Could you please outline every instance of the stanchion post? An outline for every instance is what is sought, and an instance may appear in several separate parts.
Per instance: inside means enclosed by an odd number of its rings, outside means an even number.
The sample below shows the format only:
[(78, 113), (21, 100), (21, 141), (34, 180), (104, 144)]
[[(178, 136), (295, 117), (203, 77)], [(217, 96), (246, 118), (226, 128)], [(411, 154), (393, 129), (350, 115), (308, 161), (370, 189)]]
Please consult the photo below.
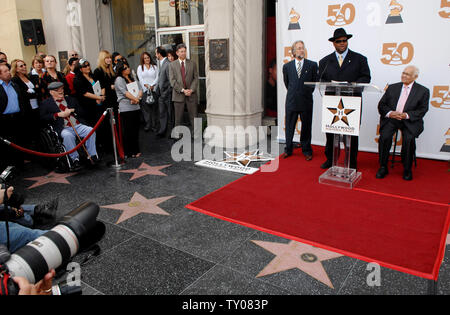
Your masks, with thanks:
[(118, 157), (117, 148), (117, 144), (115, 134), (115, 120), (114, 113), (112, 108), (108, 108), (108, 110), (110, 117), (110, 121), (112, 133), (113, 146), (115, 162), (113, 163), (115, 164), (111, 164), (111, 167), (117, 170), (121, 169), (123, 167), (119, 164)]

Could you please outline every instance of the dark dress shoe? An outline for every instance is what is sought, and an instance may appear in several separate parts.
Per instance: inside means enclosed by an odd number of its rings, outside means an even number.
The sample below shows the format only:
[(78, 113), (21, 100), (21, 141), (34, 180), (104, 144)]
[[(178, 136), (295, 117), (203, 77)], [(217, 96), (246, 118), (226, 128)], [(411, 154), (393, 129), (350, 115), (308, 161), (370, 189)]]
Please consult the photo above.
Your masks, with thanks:
[(305, 157), (306, 161), (311, 161), (313, 158), (313, 156), (311, 155), (306, 155)]
[(386, 175), (388, 175), (388, 169), (385, 167), (381, 167), (378, 171), (376, 175), (377, 180), (378, 179), (382, 179), (385, 178)]
[(332, 162), (328, 160), (326, 162), (321, 165), (321, 169), (328, 169), (332, 167)]
[(412, 172), (408, 170), (405, 170), (404, 172), (403, 179), (406, 181), (412, 181), (413, 179)]
[(35, 208), (33, 218), (35, 219), (40, 218), (51, 219), (55, 219), (56, 217), (56, 213), (58, 208), (59, 200), (60, 199), (56, 198), (47, 203), (45, 203), (41, 205), (37, 205)]
[(77, 172), (81, 170), (82, 170), (83, 167), (82, 166), (79, 160), (77, 160), (72, 163), (72, 167), (70, 169), (71, 172)]
[(282, 155), (283, 160), (284, 159), (286, 159), (292, 156), (292, 154), (284, 153)]

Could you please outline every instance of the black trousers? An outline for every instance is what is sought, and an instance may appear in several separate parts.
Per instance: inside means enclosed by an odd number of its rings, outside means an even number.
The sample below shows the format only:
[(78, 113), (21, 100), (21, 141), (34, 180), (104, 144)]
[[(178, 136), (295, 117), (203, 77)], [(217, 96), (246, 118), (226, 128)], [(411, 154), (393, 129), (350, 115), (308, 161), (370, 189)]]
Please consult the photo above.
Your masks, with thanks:
[(295, 134), (295, 130), (299, 115), (302, 122), (301, 137), (300, 144), (301, 142), (302, 150), (303, 154), (308, 156), (313, 154), (311, 143), (312, 137), (312, 123), (313, 115), (312, 111), (296, 111), (286, 110), (286, 146), (285, 153), (292, 156), (293, 150), (293, 139)]
[[(357, 159), (359, 148), (359, 137), (353, 136), (351, 136), (351, 141), (350, 162), (350, 168), (357, 169)], [(327, 160), (331, 162), (333, 161), (334, 143), (334, 134), (327, 133), (326, 136), (327, 140), (326, 143), (325, 154), (327, 158)]]
[(379, 161), (381, 167), (387, 167), (388, 163), (394, 135), (397, 130), (401, 130), (403, 138), (401, 155), (403, 164), (406, 171), (411, 171), (413, 163), (416, 146), (415, 138), (408, 129), (404, 125), (403, 121), (398, 121), (394, 119), (389, 119), (389, 122), (380, 130), (379, 147)]
[(166, 96), (160, 96), (158, 101), (159, 109), (160, 128), (158, 132), (159, 135), (163, 135), (167, 133), (168, 132), (170, 133), (174, 126), (175, 122), (174, 111), (174, 107), (169, 94), (166, 98)]
[[(9, 115), (0, 115), (0, 136), (5, 139), (17, 145), (25, 147), (29, 146), (27, 139), (29, 135), (29, 122), (27, 118), (20, 113)], [(0, 144), (0, 171), (1, 173), (6, 166), (15, 166), (21, 168), (23, 167), (25, 155), (22, 152), (5, 145), (2, 140)]]
[(139, 144), (140, 124), (140, 110), (125, 112), (120, 113), (122, 126), (124, 152), (126, 156), (130, 157), (139, 153), (141, 153)]

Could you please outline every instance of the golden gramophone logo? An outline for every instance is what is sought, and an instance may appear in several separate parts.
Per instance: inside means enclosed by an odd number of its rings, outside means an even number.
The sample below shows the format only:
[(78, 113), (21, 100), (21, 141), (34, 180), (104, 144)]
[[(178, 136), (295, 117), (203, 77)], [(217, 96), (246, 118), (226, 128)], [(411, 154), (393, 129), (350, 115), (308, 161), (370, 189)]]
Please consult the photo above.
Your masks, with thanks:
[(353, 109), (345, 109), (345, 107), (343, 103), (343, 100), (341, 99), (337, 108), (328, 108), (329, 111), (334, 115), (333, 119), (332, 124), (333, 125), (338, 122), (341, 121), (347, 125), (349, 128), (350, 126), (348, 119), (348, 116), (354, 112), (356, 111)]
[(414, 56), (414, 48), (412, 44), (408, 42), (397, 44), (399, 43), (384, 43), (382, 50), (382, 58), (381, 60), (383, 64), (395, 66), (399, 66), (409, 64), (412, 60)]
[(450, 109), (450, 95), (449, 91), (450, 91), (448, 84), (447, 86), (434, 86), (433, 91), (433, 95), (431, 101), (431, 105), (437, 108), (444, 109)]
[(386, 24), (392, 24), (399, 23), (403, 23), (403, 19), (402, 18), (401, 13), (403, 10), (403, 6), (395, 0), (392, 0), (389, 5), (390, 13), (387, 19)]
[(350, 3), (342, 4), (330, 5), (328, 7), (328, 16), (327, 23), (331, 26), (342, 26), (352, 24), (355, 18), (356, 12), (354, 5)]
[(294, 8), (292, 8), (289, 14), (289, 19), (290, 21), (288, 30), (300, 30), (301, 28), (299, 21), (301, 16), (300, 15), (298, 12), (296, 12)]
[(441, 10), (439, 11), (439, 15), (443, 18), (450, 18), (450, 1), (448, 0), (441, 0)]
[(449, 128), (445, 135), (446, 136), (446, 140), (441, 150), (441, 152), (450, 153), (450, 130)]

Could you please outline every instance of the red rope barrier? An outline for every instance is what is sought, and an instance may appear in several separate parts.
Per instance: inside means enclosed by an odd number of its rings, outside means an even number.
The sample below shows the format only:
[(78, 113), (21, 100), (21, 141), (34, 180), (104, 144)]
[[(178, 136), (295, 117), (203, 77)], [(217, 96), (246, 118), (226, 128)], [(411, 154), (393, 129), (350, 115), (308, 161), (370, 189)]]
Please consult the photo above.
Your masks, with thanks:
[(93, 129), (83, 141), (73, 149), (71, 151), (63, 153), (57, 154), (51, 154), (38, 152), (21, 147), (4, 139), (2, 139), (6, 144), (22, 152), (43, 157), (54, 158), (59, 158), (73, 153), (83, 146), (96, 131), (99, 127), (105, 118), (107, 112), (105, 111), (102, 116)]

